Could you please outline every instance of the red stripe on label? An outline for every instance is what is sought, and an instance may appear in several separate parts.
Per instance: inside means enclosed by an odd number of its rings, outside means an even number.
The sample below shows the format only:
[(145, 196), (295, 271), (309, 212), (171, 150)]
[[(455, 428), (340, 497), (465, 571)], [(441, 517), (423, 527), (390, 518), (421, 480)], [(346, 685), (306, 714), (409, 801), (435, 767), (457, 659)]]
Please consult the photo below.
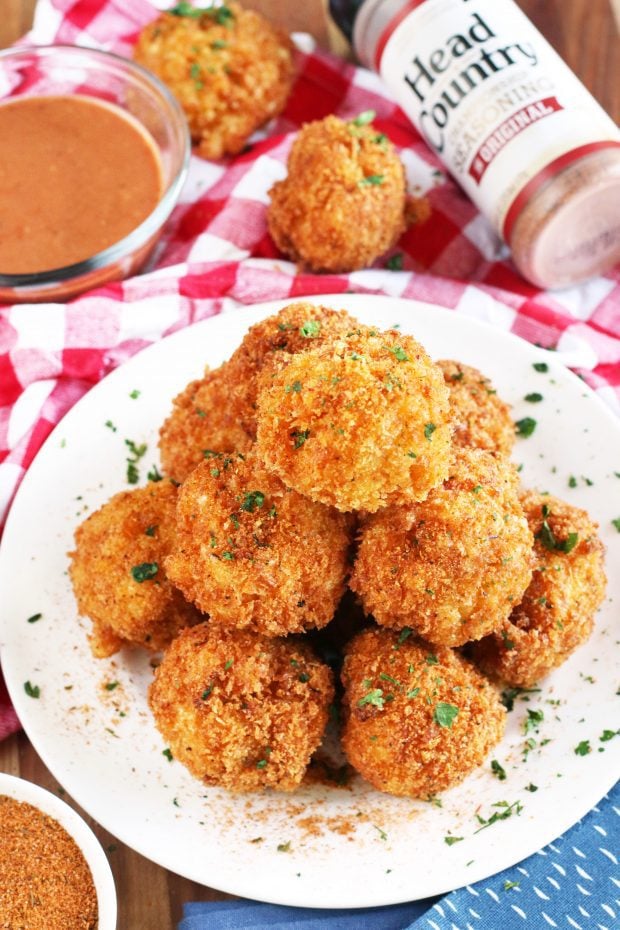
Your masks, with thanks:
[(620, 148), (620, 142), (612, 140), (607, 140), (584, 145), (571, 150), (548, 164), (525, 185), (513, 201), (506, 214), (503, 226), (502, 234), (505, 241), (509, 243), (516, 220), (527, 201), (531, 199), (541, 186), (554, 177), (562, 170), (582, 157), (593, 152), (609, 148)]
[(374, 67), (379, 72), (382, 57), (386, 46), (390, 38), (396, 29), (409, 14), (413, 10), (423, 4), (427, 0), (410, 0), (403, 8), (398, 11), (383, 31), (378, 41), (375, 53)]
[(489, 166), (497, 155), (504, 149), (507, 144), (525, 129), (546, 117), (563, 109), (556, 97), (549, 97), (540, 100), (534, 101), (520, 109), (505, 120), (485, 139), (472, 159), (468, 172), (474, 181), (479, 184)]

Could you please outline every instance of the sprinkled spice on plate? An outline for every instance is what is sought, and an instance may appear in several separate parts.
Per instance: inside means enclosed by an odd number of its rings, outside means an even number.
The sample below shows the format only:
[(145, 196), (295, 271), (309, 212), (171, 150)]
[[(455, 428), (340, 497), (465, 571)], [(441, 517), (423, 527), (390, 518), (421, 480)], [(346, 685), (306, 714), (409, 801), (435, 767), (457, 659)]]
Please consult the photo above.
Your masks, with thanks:
[(88, 865), (75, 842), (58, 822), (31, 805), (6, 796), (0, 796), (0, 913), (1, 927), (43, 930), (96, 930), (98, 923), (98, 908), (95, 888)]

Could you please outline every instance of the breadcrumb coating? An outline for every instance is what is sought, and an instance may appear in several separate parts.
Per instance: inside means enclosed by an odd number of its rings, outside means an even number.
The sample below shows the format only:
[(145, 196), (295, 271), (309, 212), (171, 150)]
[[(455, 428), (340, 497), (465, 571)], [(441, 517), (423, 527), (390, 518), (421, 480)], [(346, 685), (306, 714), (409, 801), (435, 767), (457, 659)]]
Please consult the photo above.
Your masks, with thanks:
[(206, 784), (220, 786), (237, 793), (269, 788), (290, 792), (300, 784), (312, 754), (320, 742), (328, 720), (328, 709), (334, 694), (331, 672), (315, 656), (305, 643), (293, 638), (285, 640), (268, 639), (247, 631), (227, 630), (205, 623), (183, 632), (166, 652), (149, 689), (149, 703), (157, 725), (173, 755)]
[(481, 450), (461, 449), (451, 469), (449, 479), (430, 493), (424, 502), (402, 507), (390, 507), (369, 518), (362, 527), (358, 552), (349, 585), (360, 596), (365, 610), (381, 625), (398, 629), (410, 627), (430, 642), (450, 646), (459, 646), (499, 628), (522, 598), (531, 579), (533, 538), (518, 497), (518, 477), (513, 464)]
[(530, 687), (566, 660), (592, 634), (594, 615), (604, 599), (606, 583), (604, 567), (604, 547), (597, 535), (598, 525), (592, 521), (586, 512), (550, 495), (527, 490), (520, 496), (535, 542), (536, 565), (531, 582), (522, 601), (498, 631), (472, 647), (472, 657), (486, 673), (517, 687)]
[(267, 468), (300, 493), (344, 511), (363, 510), (373, 512), (387, 505), (421, 500), (447, 477), (451, 455), (448, 391), (438, 368), (434, 365), (420, 344), (412, 337), (391, 330), (386, 332), (360, 327), (323, 345), (285, 361), (279, 370), (263, 372), (258, 398), (257, 449)]
[(289, 304), (277, 313), (253, 325), (226, 365), (231, 373), (228, 380), (234, 387), (229, 401), (240, 424), (254, 439), (256, 435), (256, 404), (259, 374), (273, 358), (285, 354), (291, 355), (317, 347), (339, 335), (351, 331), (359, 325), (357, 320), (344, 310), (337, 310), (303, 301)]
[(446, 647), (437, 647), (416, 639), (406, 631), (400, 634), (372, 627), (357, 635), (346, 648), (342, 677), (345, 690), (344, 709), (343, 747), (349, 763), (378, 790), (400, 796), (427, 798), (460, 782), (481, 763), (503, 735), (506, 713), (494, 688), (478, 671), (459, 655)]
[(287, 177), (271, 188), (267, 219), (270, 233), (277, 247), (303, 267), (316, 272), (346, 273), (366, 267), (393, 246), (405, 228), (406, 183), (403, 165), (391, 142), (370, 124), (359, 123), (361, 119), (345, 122), (334, 116), (303, 125), (289, 153)]
[(164, 12), (141, 31), (134, 52), (135, 60), (155, 73), (169, 88), (181, 105), (187, 118), (192, 139), (200, 155), (211, 160), (240, 152), (253, 132), (283, 110), (291, 89), (295, 73), (293, 43), (283, 31), (275, 28), (259, 13), (245, 9), (234, 1), (224, 5), (204, 7), (197, 14)]
[(212, 622), (229, 628), (248, 629), (270, 636), (279, 636), (325, 626), (332, 618), (345, 589), (352, 530), (351, 519), (333, 509), (305, 499), (266, 471), (252, 452), (246, 456), (213, 456), (195, 469), (180, 488), (178, 500), (176, 544), (165, 562), (167, 576), (201, 610), (209, 614)]
[(172, 410), (160, 429), (159, 442), (160, 456), (164, 473), (178, 482), (184, 481), (188, 474), (211, 452), (246, 452), (251, 446), (254, 438), (244, 429), (239, 417), (239, 405), (231, 406), (231, 396), (236, 388), (228, 362), (217, 369), (206, 372), (202, 378), (191, 382), (173, 401)]
[(477, 369), (452, 360), (441, 360), (436, 363), (441, 369), (450, 392), (450, 408), (453, 426), (453, 442), (459, 446), (478, 448), (508, 456), (511, 452), (515, 442), (515, 427), (510, 411), (511, 407), (499, 397), (490, 380)]
[(93, 621), (93, 629), (89, 641), (94, 657), (102, 658), (117, 652), (125, 642), (156, 651), (166, 646), (182, 628), (201, 619), (200, 615), (168, 581), (163, 568), (164, 560), (172, 547), (175, 536), (177, 488), (166, 479), (133, 490), (118, 493), (84, 521), (75, 532), (75, 549), (70, 555), (69, 572), (79, 612)]

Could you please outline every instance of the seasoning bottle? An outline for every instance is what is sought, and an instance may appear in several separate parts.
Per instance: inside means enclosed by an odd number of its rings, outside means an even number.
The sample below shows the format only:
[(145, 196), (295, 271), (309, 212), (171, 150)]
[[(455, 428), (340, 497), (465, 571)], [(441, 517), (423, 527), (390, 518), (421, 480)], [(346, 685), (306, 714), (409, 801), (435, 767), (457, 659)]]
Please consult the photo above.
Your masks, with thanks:
[(542, 288), (557, 288), (575, 284), (612, 267), (620, 258), (620, 133), (616, 125), (512, 0), (330, 0), (331, 14), (351, 40), (361, 62), (379, 72), (389, 90), (448, 170), (511, 248), (515, 264), (526, 278)]

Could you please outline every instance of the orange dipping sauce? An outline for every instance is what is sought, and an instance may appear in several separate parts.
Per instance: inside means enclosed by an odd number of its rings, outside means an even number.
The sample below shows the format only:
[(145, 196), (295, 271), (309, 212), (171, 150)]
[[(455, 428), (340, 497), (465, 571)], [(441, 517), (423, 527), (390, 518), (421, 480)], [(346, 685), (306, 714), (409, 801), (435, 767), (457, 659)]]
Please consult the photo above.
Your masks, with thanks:
[(22, 98), (0, 105), (0, 274), (27, 274), (53, 270), (90, 258), (128, 235), (153, 211), (162, 194), (162, 166), (155, 144), (140, 124), (117, 106), (89, 97), (76, 95)]

